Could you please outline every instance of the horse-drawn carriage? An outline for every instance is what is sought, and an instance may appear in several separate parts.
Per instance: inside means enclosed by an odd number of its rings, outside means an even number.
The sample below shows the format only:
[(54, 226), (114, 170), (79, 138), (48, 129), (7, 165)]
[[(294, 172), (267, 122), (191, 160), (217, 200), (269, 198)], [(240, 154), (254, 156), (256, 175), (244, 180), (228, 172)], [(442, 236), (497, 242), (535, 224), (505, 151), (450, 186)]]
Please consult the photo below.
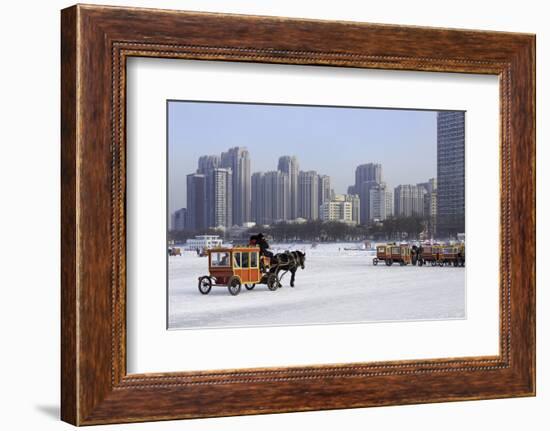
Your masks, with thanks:
[(391, 246), (384, 244), (380, 244), (376, 246), (376, 257), (373, 258), (373, 265), (377, 265), (380, 262), (385, 262), (389, 257), (391, 253)]
[(451, 265), (456, 267), (465, 265), (465, 244), (445, 245), (430, 244), (417, 246), (411, 246), (407, 244), (401, 244), (391, 243), (389, 244), (380, 244), (376, 246), (376, 257), (373, 258), (373, 265), (377, 265), (380, 262), (385, 262), (387, 266), (391, 266), (394, 262), (404, 266), (409, 264), (421, 266), (431, 264), (431, 266), (438, 266)]
[(441, 246), (437, 245), (423, 245), (419, 247), (418, 266), (421, 266), (431, 264), (431, 266), (436, 266), (438, 263)]
[(231, 248), (215, 248), (207, 250), (209, 269), (209, 274), (198, 278), (198, 289), (203, 294), (208, 294), (213, 286), (223, 286), (227, 287), (231, 295), (238, 295), (244, 283), (246, 290), (251, 290), (258, 284), (266, 285), (269, 290), (273, 291), (280, 287), (282, 278), (289, 270), (292, 274), (291, 285), (294, 286), (294, 273), (298, 267), (304, 268), (305, 254), (297, 251), (282, 253), (273, 257), (262, 255), (258, 246), (240, 246)]
[(399, 264), (403, 266), (412, 263), (411, 254), (411, 247), (407, 244), (403, 244), (399, 245), (394, 243), (395, 244), (379, 245), (376, 247), (376, 251), (377, 255), (373, 260), (373, 265), (377, 265), (379, 261), (384, 261), (387, 266), (391, 266), (394, 262)]
[(260, 251), (259, 247), (246, 247), (222, 248), (214, 248), (207, 251), (209, 270), (209, 275), (199, 276), (198, 285), (199, 291), (203, 294), (208, 294), (213, 286), (226, 286), (231, 295), (239, 295), (243, 283), (247, 290), (252, 290), (256, 284), (266, 284), (270, 290), (276, 290), (278, 286), (277, 274), (269, 271), (269, 259), (260, 255)]
[(465, 248), (463, 244), (458, 245), (450, 246), (443, 246), (440, 251), (439, 256), (438, 262), (440, 266), (451, 265), (456, 267), (465, 265)]
[(168, 255), (171, 256), (180, 256), (182, 255), (181, 248), (177, 247), (169, 247), (168, 250)]

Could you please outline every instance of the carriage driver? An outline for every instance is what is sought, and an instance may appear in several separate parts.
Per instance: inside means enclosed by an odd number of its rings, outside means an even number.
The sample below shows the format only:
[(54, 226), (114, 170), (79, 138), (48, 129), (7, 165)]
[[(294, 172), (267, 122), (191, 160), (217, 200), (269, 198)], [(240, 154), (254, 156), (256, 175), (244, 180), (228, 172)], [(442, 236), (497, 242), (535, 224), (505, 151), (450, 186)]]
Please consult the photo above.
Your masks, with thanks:
[(267, 241), (262, 233), (258, 233), (257, 235), (252, 235), (249, 240), (249, 245), (253, 246), (256, 245), (260, 248), (260, 255), (265, 256), (271, 259), (275, 256), (274, 255), (269, 249), (270, 247)]

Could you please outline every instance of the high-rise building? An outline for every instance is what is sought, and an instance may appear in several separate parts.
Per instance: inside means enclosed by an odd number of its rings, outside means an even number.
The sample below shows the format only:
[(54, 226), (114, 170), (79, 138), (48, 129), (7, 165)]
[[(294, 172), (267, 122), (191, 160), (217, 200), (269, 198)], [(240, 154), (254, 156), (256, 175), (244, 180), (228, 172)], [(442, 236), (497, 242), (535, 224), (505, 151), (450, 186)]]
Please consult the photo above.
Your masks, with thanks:
[(433, 219), (433, 223), (435, 224), (437, 215), (437, 190), (434, 191), (426, 194), (424, 214), (429, 216)]
[(430, 178), (427, 182), (419, 183), (416, 185), (419, 186), (424, 187), (428, 193), (429, 193), (433, 192), (437, 190), (437, 180), (434, 178)]
[(437, 181), (435, 178), (431, 178), (426, 182), (417, 184), (418, 187), (422, 187), (426, 190), (426, 194), (424, 196), (424, 217), (427, 223), (426, 229), (427, 233), (430, 237), (434, 237), (436, 233), (436, 229), (437, 205)]
[(386, 203), (386, 218), (388, 218), (393, 217), (395, 213), (394, 206), (394, 201), (393, 194), (391, 190), (387, 190)]
[[(355, 183), (352, 190), (354, 193), (359, 195), (361, 208), (360, 211), (361, 223), (364, 224), (368, 223), (371, 219), (370, 212), (370, 189), (379, 185), (382, 181), (382, 165), (375, 163), (368, 163), (357, 166), (355, 173)], [(348, 194), (350, 191), (348, 188)]]
[[(199, 157), (197, 170), (195, 175), (202, 175), (204, 179), (204, 215), (199, 215), (205, 221), (198, 224), (199, 226), (210, 227), (231, 227), (233, 210), (232, 205), (233, 185), (231, 168), (220, 168), (221, 162), (221, 157), (216, 155), (206, 155)], [(190, 219), (197, 223), (198, 216), (196, 210), (192, 216), (190, 213)], [(188, 195), (189, 193), (189, 181), (198, 181), (200, 180), (188, 180)], [(198, 208), (196, 202), (194, 208)]]
[(357, 194), (357, 192), (355, 186), (356, 185), (349, 185), (347, 189), (347, 193), (348, 195), (352, 195)]
[(319, 195), (318, 199), (319, 205), (323, 204), (326, 200), (327, 201), (331, 200), (331, 189), (330, 176), (326, 175), (319, 175), (319, 182), (318, 191)]
[(298, 184), (299, 166), (297, 158), (294, 156), (281, 156), (278, 161), (278, 170), (282, 172), (287, 174), (289, 178), (290, 198), (290, 209), (289, 218), (294, 219), (298, 218)]
[(198, 166), (197, 173), (207, 175), (215, 169), (220, 167), (221, 160), (220, 156), (214, 155), (204, 155), (199, 158), (198, 162)]
[(454, 236), (465, 231), (465, 112), (443, 111), (437, 113), (437, 220), (436, 229), (438, 237), (445, 237)]
[(267, 224), (279, 221), (288, 220), (291, 206), (290, 191), (290, 184), (289, 177), (286, 173), (279, 171), (269, 171), (264, 174), (264, 193), (265, 197), (264, 202), (264, 216)]
[(352, 202), (346, 201), (343, 195), (337, 195), (334, 200), (330, 200), (326, 201), (320, 205), (320, 219), (324, 221), (336, 221), (348, 223), (353, 223), (353, 213)]
[(194, 173), (187, 175), (187, 214), (188, 228), (194, 230), (206, 229), (206, 175)]
[(399, 185), (394, 190), (394, 214), (401, 217), (420, 216), (424, 216), (424, 196), (427, 192), (424, 187), (420, 186), (407, 184), (408, 185)]
[(288, 174), (278, 171), (270, 171), (265, 173), (254, 173), (252, 176), (252, 213), (253, 221), (259, 224), (268, 224), (289, 219), (291, 205), (290, 194), (290, 183)]
[(416, 196), (413, 196), (413, 202), (412, 211), (413, 215), (419, 216), (422, 217), (425, 215), (424, 210), (425, 194), (426, 196), (427, 192), (423, 187), (418, 187), (417, 185), (416, 190)]
[(300, 171), (298, 178), (298, 191), (299, 201), (298, 203), (299, 217), (311, 220), (317, 220), (319, 217), (319, 193), (318, 189), (319, 185), (319, 177), (316, 171)]
[(230, 168), (232, 171), (232, 212), (233, 224), (242, 225), (243, 223), (251, 221), (251, 184), (250, 161), (249, 153), (247, 149), (243, 147), (234, 147), (221, 154), (221, 159), (220, 166), (223, 168)]
[(381, 183), (382, 179), (382, 165), (377, 163), (368, 163), (357, 166), (355, 173), (355, 186), (356, 190), (364, 182), (369, 181), (373, 181), (377, 183)]
[(367, 224), (372, 218), (370, 214), (370, 190), (379, 186), (380, 183), (373, 180), (369, 181), (365, 181), (357, 187), (359, 198), (360, 196), (360, 200), (361, 224)]
[(185, 208), (181, 208), (173, 213), (172, 215), (171, 226), (171, 230), (176, 231), (181, 231), (186, 229), (187, 209)]
[[(345, 194), (347, 195), (342, 195), (344, 196), (344, 200), (351, 203), (352, 207), (352, 220), (355, 224), (359, 224), (360, 222), (360, 200), (359, 195), (355, 194)], [(335, 197), (337, 196), (339, 195), (335, 195)]]
[(215, 168), (206, 175), (206, 214), (208, 227), (224, 227), (228, 228), (232, 226), (232, 171), (228, 168)]
[(389, 189), (388, 191), (385, 183), (381, 183), (370, 188), (369, 195), (369, 221), (382, 221), (393, 215), (393, 194)]
[(263, 187), (263, 182), (264, 172), (254, 172), (251, 177), (251, 215), (252, 221), (258, 224), (265, 224), (264, 218), (264, 214), (263, 210), (265, 197)]

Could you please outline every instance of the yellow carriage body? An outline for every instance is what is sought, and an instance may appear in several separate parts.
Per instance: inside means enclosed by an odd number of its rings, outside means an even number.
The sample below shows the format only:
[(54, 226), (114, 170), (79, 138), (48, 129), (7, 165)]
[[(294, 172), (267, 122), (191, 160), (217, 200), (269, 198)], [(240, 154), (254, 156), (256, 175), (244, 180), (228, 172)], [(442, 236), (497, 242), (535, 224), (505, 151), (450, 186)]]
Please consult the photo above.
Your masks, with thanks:
[(401, 245), (395, 244), (379, 244), (376, 248), (376, 256), (373, 260), (373, 264), (376, 265), (380, 262), (385, 262), (385, 264), (389, 266), (396, 262), (405, 265), (412, 263), (411, 250), (410, 245), (406, 244)]
[(254, 284), (259, 282), (262, 276), (260, 265), (259, 247), (255, 247), (245, 246), (247, 247), (223, 248), (216, 248), (208, 250), (209, 270), (210, 276), (215, 278), (217, 284), (227, 285), (228, 280), (232, 277), (237, 277), (242, 284)]

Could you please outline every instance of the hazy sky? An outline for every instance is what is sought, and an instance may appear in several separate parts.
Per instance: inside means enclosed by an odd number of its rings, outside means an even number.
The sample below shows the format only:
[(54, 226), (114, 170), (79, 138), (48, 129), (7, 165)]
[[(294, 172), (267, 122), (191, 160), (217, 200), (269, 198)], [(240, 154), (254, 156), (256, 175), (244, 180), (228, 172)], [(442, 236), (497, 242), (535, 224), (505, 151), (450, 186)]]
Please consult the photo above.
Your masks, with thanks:
[(279, 157), (283, 155), (297, 155), (301, 170), (312, 170), (331, 176), (331, 187), (338, 193), (346, 193), (347, 187), (355, 182), (355, 169), (357, 165), (370, 162), (382, 164), (382, 179), (392, 188), (400, 184), (415, 184), (436, 176), (437, 169), (436, 120), (436, 111), (395, 110), (391, 109), (356, 108), (239, 104), (169, 101), (168, 107), (169, 193), (169, 213), (186, 206), (186, 175), (196, 171), (198, 159), (201, 155), (217, 155), (231, 147), (244, 146), (248, 148), (251, 160), (251, 172), (276, 170)]

